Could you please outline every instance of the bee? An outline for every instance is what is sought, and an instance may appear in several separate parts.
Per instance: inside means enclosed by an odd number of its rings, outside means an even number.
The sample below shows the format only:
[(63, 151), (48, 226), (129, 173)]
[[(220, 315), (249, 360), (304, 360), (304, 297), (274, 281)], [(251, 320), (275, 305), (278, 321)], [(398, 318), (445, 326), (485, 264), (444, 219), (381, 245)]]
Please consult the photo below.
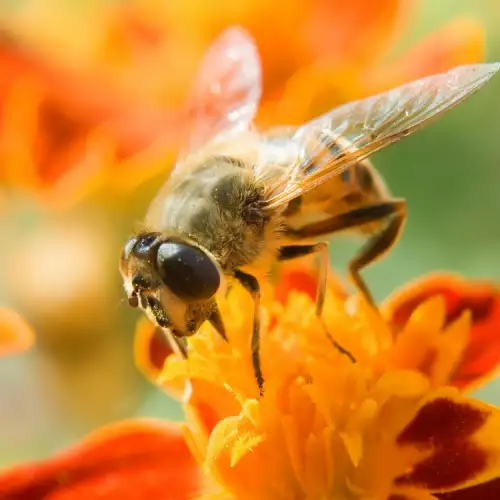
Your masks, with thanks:
[[(261, 95), (261, 70), (258, 52), (252, 38), (242, 29), (235, 27), (226, 29), (210, 46), (200, 67), (188, 104), (191, 126), (184, 146), (168, 179), (149, 208), (143, 229), (128, 240), (122, 252), (120, 268), (130, 306), (141, 308), (175, 343), (177, 352), (187, 356), (185, 338), (195, 334), (204, 322), (209, 321), (223, 339), (228, 340), (216, 297), (228, 284), (238, 281), (253, 297), (254, 317), (250, 344), (256, 380), (262, 395), (264, 383), (259, 354), (260, 330), (259, 318), (260, 286), (257, 276), (279, 262), (314, 254), (320, 256), (316, 314), (321, 317), (324, 303), (328, 263), (327, 237), (341, 231), (351, 230), (365, 236), (365, 244), (349, 263), (349, 276), (368, 301), (374, 302), (360, 274), (361, 270), (385, 254), (397, 242), (406, 218), (406, 200), (392, 197), (381, 176), (368, 159), (374, 153), (415, 132), (480, 89), (499, 69), (499, 64), (480, 64), (457, 67), (448, 72), (417, 80), (381, 94), (345, 104), (301, 126), (283, 126), (260, 132), (253, 123)], [(353, 360), (352, 356), (332, 339), (335, 346)]]

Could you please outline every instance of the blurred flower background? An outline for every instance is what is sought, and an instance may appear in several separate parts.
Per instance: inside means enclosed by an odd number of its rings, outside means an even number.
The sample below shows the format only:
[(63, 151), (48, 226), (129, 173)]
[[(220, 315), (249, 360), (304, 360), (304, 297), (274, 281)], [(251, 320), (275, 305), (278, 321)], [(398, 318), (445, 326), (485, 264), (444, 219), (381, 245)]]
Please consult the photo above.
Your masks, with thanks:
[[(0, 302), (18, 311), (36, 331), (36, 345), (26, 353), (3, 358), (0, 364), (0, 467), (45, 456), (108, 422), (131, 416), (181, 417), (181, 409), (146, 381), (133, 364), (133, 341), (138, 312), (127, 308), (116, 263), (123, 243), (141, 218), (151, 198), (165, 178), (175, 156), (176, 145), (188, 123), (184, 103), (190, 83), (207, 45), (224, 27), (236, 23), (246, 26), (256, 38), (264, 67), (264, 99), (257, 120), (264, 125), (302, 122), (343, 102), (386, 89), (406, 81), (463, 63), (500, 59), (500, 7), (491, 0), (441, 0), (383, 0), (375, 3), (362, 0), (293, 0), (285, 5), (260, 1), (170, 2), (159, 0), (65, 2), (61, 0), (4, 1), (0, 3), (0, 222), (1, 233)], [(403, 237), (388, 257), (364, 273), (378, 299), (413, 277), (439, 269), (454, 270), (468, 277), (500, 279), (500, 195), (500, 148), (497, 137), (500, 123), (500, 80), (495, 79), (483, 91), (427, 129), (377, 155), (375, 160), (395, 194), (408, 198), (409, 218)], [(343, 267), (356, 245), (341, 240), (332, 245), (332, 262)], [(483, 400), (500, 403), (495, 382), (478, 394)]]

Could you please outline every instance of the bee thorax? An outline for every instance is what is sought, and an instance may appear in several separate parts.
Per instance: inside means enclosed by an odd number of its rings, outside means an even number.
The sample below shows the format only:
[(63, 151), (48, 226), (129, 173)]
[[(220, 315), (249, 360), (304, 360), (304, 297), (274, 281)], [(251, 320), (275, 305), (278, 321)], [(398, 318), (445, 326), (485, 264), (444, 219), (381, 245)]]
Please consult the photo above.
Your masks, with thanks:
[(256, 181), (250, 170), (236, 162), (222, 160), (205, 163), (178, 182), (172, 185), (170, 194), (165, 198), (160, 231), (186, 236), (210, 252), (216, 259), (226, 273), (254, 261), (265, 248), (266, 233), (270, 224), (270, 218), (265, 209), (264, 190)]

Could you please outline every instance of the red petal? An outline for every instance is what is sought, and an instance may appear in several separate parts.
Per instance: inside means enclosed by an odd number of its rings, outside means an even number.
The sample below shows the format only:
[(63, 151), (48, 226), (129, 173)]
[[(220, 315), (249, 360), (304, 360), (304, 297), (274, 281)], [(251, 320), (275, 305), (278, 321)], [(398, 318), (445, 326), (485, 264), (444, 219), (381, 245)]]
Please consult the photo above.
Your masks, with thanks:
[[(315, 258), (303, 258), (298, 261), (291, 261), (280, 264), (278, 271), (274, 289), (274, 295), (277, 300), (282, 303), (286, 303), (290, 292), (294, 291), (306, 294), (312, 299), (315, 300), (317, 292), (318, 280), (318, 267)], [(343, 298), (347, 297), (346, 291), (343, 283), (337, 275), (329, 268), (328, 273), (327, 289), (331, 292)]]
[(135, 335), (134, 343), (135, 361), (137, 366), (146, 377), (155, 383), (163, 368), (166, 360), (169, 355), (173, 354), (172, 348), (166, 336), (159, 327), (154, 326), (148, 318), (141, 318), (137, 324)]
[(399, 486), (403, 485), (423, 487), (432, 490), (437, 490), (455, 487), (459, 484), (475, 477), (486, 468), (488, 457), (486, 453), (479, 447), (470, 443), (460, 441), (452, 442), (447, 443), (435, 450), (431, 456), (414, 466), (411, 472), (397, 478), (395, 483)]
[(465, 439), (479, 429), (485, 423), (487, 416), (484, 412), (466, 404), (458, 404), (451, 400), (444, 398), (440, 398), (431, 401), (423, 407), (412, 421), (398, 437), (398, 443), (402, 445), (411, 444), (424, 446), (434, 442), (437, 435), (441, 441), (449, 441)]
[(79, 445), (48, 460), (5, 470), (0, 475), (0, 498), (7, 500), (72, 500), (98, 498), (102, 500), (141, 500), (147, 498), (162, 500), (188, 499), (200, 489), (202, 474), (189, 451), (179, 428), (173, 424), (162, 424), (144, 420), (124, 422), (103, 428), (91, 435)]
[(440, 500), (496, 500), (500, 499), (500, 477), (491, 481), (461, 490), (433, 495)]
[(497, 447), (491, 441), (492, 437), (489, 433), (496, 430), (498, 415), (495, 408), (466, 398), (448, 389), (448, 394), (435, 397), (424, 404), (413, 419), (399, 435), (397, 442), (400, 447), (414, 447), (422, 453), (424, 458), (412, 466), (410, 470), (394, 480), (397, 486), (421, 488), (432, 491), (449, 490), (462, 487), (473, 481), (480, 483), (482, 478), (486, 477), (490, 478), (497, 462)]
[(466, 310), (470, 311), (472, 315), (472, 324), (470, 336), (470, 342), (464, 353), (463, 358), (450, 383), (460, 388), (464, 388), (477, 383), (485, 378), (490, 377), (500, 364), (500, 290), (489, 282), (473, 281), (468, 281), (452, 275), (443, 274), (429, 276), (414, 283), (398, 293), (391, 299), (385, 307), (386, 316), (393, 326), (396, 332), (401, 329), (419, 304), (432, 297), (439, 295), (444, 298), (447, 310), (446, 319), (446, 324), (450, 324)]
[(317, 277), (310, 269), (296, 268), (289, 268), (284, 270), (281, 274), (275, 289), (275, 296), (278, 301), (285, 304), (289, 295), (292, 290), (307, 294), (313, 299), (315, 298), (317, 289)]

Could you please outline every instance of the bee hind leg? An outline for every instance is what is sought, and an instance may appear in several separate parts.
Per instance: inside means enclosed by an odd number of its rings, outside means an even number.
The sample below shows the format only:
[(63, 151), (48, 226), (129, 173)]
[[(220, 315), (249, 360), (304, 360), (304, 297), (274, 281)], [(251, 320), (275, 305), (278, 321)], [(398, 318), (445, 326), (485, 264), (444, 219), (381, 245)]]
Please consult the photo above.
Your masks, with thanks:
[(377, 260), (393, 246), (400, 234), (406, 218), (406, 201), (399, 199), (394, 199), (375, 203), (346, 212), (320, 222), (307, 225), (297, 230), (289, 229), (288, 234), (295, 239), (312, 238), (328, 235), (337, 232), (358, 227), (375, 222), (383, 223), (382, 228), (371, 236), (355, 257), (349, 262), (349, 272), (352, 280), (370, 304), (375, 305), (374, 299), (360, 274), (361, 270)]
[(376, 310), (375, 302), (365, 282), (361, 276), (360, 271), (383, 256), (396, 242), (402, 230), (406, 217), (406, 202), (395, 201), (393, 207), (394, 211), (386, 217), (387, 222), (378, 232), (371, 236), (356, 255), (349, 263), (349, 271), (351, 279), (364, 296)]
[(251, 275), (236, 269), (234, 276), (250, 294), (254, 302), (254, 314), (252, 335), (251, 342), (252, 361), (255, 375), (261, 396), (263, 395), (264, 380), (262, 370), (260, 356), (260, 298), (261, 294), (260, 290), (260, 286), (257, 279)]
[(316, 296), (316, 315), (320, 318), (323, 323), (325, 333), (331, 343), (341, 354), (346, 355), (352, 362), (356, 362), (354, 356), (333, 338), (323, 321), (322, 315), (326, 293), (328, 267), (329, 263), (328, 246), (324, 241), (319, 243), (307, 245), (292, 245), (281, 248), (278, 259), (280, 261), (284, 261), (302, 257), (316, 253), (320, 253), (320, 261), (318, 281)]

